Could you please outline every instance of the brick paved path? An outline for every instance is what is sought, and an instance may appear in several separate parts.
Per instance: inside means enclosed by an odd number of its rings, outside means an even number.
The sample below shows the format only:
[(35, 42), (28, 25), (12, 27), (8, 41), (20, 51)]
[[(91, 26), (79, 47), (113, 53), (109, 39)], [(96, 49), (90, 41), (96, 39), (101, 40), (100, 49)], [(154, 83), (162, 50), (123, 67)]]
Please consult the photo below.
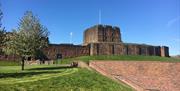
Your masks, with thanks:
[(107, 76), (110, 76), (126, 83), (134, 88), (139, 91), (180, 91), (180, 62), (162, 62), (144, 61), (91, 61), (89, 65), (89, 66), (93, 68), (99, 72)]

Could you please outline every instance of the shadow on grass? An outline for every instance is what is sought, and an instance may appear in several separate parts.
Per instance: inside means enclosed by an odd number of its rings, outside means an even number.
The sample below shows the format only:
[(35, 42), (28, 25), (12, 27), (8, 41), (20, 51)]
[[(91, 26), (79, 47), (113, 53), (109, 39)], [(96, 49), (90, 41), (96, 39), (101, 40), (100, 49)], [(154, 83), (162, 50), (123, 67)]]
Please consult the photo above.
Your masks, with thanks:
[[(0, 79), (3, 78), (17, 78), (26, 77), (30, 77), (36, 75), (45, 74), (49, 74), (60, 73), (64, 71), (62, 70), (56, 71), (52, 71), (50, 70), (64, 69), (73, 68), (69, 66), (61, 66), (59, 67), (49, 67), (37, 68), (25, 69), (25, 72), (10, 73), (0, 73)], [(35, 72), (38, 71), (40, 72)]]
[(27, 77), (31, 77), (31, 76), (43, 74), (48, 73), (49, 74), (60, 73), (60, 71), (51, 71), (53, 72), (49, 71), (44, 71), (42, 72), (28, 72), (14, 73), (0, 73), (0, 78), (16, 78)]
[(61, 69), (74, 68), (70, 66), (58, 66), (56, 67), (48, 67), (36, 68), (26, 69), (29, 70), (56, 70)]

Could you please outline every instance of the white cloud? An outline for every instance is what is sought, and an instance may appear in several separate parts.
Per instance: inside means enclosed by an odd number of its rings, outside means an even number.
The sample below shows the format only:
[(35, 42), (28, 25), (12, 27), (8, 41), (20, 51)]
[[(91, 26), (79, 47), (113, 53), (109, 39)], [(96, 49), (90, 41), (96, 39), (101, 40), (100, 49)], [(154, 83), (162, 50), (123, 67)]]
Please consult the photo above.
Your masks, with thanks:
[(174, 41), (180, 43), (180, 39), (174, 39)]
[(170, 20), (169, 22), (168, 20), (167, 27), (170, 27), (174, 24), (179, 21), (180, 23), (180, 16), (179, 16), (175, 18)]
[(70, 36), (74, 35), (73, 34), (73, 32), (70, 32)]

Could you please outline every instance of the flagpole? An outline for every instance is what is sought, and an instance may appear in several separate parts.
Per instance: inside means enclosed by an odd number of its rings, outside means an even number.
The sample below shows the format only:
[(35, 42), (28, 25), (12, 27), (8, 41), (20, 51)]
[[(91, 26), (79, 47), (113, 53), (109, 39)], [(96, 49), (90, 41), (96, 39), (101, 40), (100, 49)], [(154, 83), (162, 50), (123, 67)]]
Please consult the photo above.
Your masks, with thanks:
[(72, 44), (72, 37), (73, 33), (71, 31), (70, 33), (70, 44)]

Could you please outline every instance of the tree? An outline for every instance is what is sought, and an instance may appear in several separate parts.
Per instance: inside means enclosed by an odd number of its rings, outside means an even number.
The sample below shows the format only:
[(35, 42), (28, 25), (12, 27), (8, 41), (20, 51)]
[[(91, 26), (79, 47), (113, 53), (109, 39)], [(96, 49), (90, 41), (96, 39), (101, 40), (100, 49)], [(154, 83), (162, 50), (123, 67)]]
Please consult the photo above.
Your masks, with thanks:
[(5, 34), (6, 32), (4, 27), (2, 27), (2, 25), (1, 21), (3, 17), (3, 13), (1, 9), (1, 3), (0, 5), (0, 56), (2, 53), (2, 49), (4, 45), (5, 39)]
[(9, 36), (9, 41), (6, 42), (6, 44), (5, 53), (10, 54), (15, 54), (20, 56), (21, 57), (22, 65), (22, 70), (24, 70), (24, 64), (28, 57), (34, 57), (38, 55), (37, 53), (45, 47), (48, 46), (48, 37), (49, 33), (47, 29), (42, 25), (41, 24), (38, 18), (36, 16), (35, 17), (31, 11), (26, 11), (24, 15), (20, 21), (18, 28), (16, 30), (14, 29), (10, 37)]

